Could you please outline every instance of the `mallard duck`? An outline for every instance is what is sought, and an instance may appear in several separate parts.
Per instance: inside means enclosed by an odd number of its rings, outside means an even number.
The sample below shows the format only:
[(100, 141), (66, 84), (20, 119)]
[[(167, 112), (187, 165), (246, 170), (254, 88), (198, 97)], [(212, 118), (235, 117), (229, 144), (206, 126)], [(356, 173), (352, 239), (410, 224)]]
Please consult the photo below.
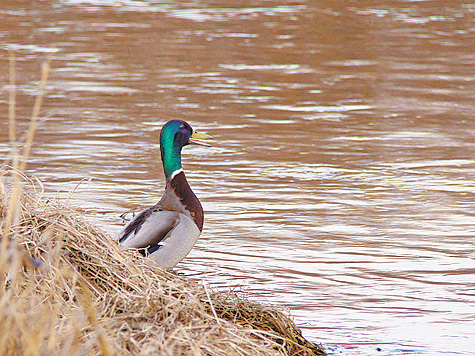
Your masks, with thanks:
[(201, 141), (211, 139), (211, 136), (194, 131), (187, 122), (180, 120), (171, 120), (164, 125), (160, 133), (160, 149), (166, 181), (164, 194), (157, 204), (142, 211), (126, 224), (114, 239), (119, 241), (122, 246), (138, 249), (144, 256), (153, 258), (157, 265), (163, 268), (171, 270), (190, 252), (202, 231), (204, 218), (203, 210), (200, 202), (189, 186), (181, 164), (181, 149), (188, 144), (194, 144), (211, 147), (208, 143)]

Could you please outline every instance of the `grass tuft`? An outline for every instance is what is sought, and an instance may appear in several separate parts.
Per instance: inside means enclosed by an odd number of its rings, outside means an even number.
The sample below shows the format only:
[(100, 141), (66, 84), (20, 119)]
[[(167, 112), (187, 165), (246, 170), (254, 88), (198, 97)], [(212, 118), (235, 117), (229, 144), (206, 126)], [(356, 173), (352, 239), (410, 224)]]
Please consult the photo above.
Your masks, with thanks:
[[(151, 265), (136, 251), (123, 249), (100, 230), (86, 221), (80, 214), (57, 201), (43, 201), (30, 192), (20, 195), (18, 222), (11, 227), (11, 238), (15, 241), (5, 252), (0, 269), (3, 273), (0, 288), (0, 349), (9, 351), (5, 354), (42, 354), (55, 355), (94, 354), (111, 355), (119, 354), (142, 355), (316, 355), (323, 354), (322, 348), (305, 340), (289, 316), (277, 308), (247, 301), (232, 293), (215, 292), (187, 278)], [(0, 212), (3, 217), (8, 206), (8, 176), (4, 174), (0, 204)], [(26, 181), (31, 186), (37, 182)]]

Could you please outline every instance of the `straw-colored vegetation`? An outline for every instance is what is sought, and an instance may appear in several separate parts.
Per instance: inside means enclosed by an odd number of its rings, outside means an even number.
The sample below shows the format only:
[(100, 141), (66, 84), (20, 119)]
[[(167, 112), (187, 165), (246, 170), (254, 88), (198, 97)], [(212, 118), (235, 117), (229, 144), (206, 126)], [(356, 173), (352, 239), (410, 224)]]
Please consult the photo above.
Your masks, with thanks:
[[(0, 269), (0, 349), (3, 355), (224, 355), (323, 355), (322, 347), (306, 341), (288, 315), (277, 308), (249, 302), (233, 294), (211, 291), (204, 285), (153, 266), (135, 251), (123, 249), (97, 228), (86, 222), (80, 214), (54, 199), (44, 199), (42, 182), (31, 180), (22, 173), (29, 150), (24, 149), (22, 159), (14, 148), (10, 165), (0, 169), (0, 226), (1, 230)], [(31, 145), (27, 138), (26, 146)]]

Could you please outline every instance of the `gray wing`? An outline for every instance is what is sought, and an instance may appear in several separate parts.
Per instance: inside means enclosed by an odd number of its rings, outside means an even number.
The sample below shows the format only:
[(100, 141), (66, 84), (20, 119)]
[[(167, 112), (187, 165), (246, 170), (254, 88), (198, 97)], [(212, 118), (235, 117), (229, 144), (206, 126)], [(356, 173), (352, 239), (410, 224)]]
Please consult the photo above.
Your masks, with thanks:
[(174, 211), (163, 211), (159, 206), (153, 206), (142, 211), (126, 224), (122, 230), (118, 233), (114, 239), (119, 241), (124, 247), (143, 248), (156, 245), (166, 237), (175, 227), (179, 221), (179, 213)]

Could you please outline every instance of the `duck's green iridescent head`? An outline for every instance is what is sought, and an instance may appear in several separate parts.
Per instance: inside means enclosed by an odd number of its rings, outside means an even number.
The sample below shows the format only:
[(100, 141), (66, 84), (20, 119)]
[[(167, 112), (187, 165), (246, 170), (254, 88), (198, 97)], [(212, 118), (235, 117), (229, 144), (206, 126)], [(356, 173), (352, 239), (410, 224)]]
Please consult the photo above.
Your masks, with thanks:
[(167, 179), (171, 177), (174, 172), (182, 168), (181, 163), (181, 148), (189, 144), (196, 144), (204, 146), (212, 146), (200, 140), (205, 140), (212, 139), (212, 137), (208, 135), (194, 131), (188, 123), (182, 120), (171, 120), (164, 125), (160, 133), (160, 146), (161, 154), (165, 175)]

